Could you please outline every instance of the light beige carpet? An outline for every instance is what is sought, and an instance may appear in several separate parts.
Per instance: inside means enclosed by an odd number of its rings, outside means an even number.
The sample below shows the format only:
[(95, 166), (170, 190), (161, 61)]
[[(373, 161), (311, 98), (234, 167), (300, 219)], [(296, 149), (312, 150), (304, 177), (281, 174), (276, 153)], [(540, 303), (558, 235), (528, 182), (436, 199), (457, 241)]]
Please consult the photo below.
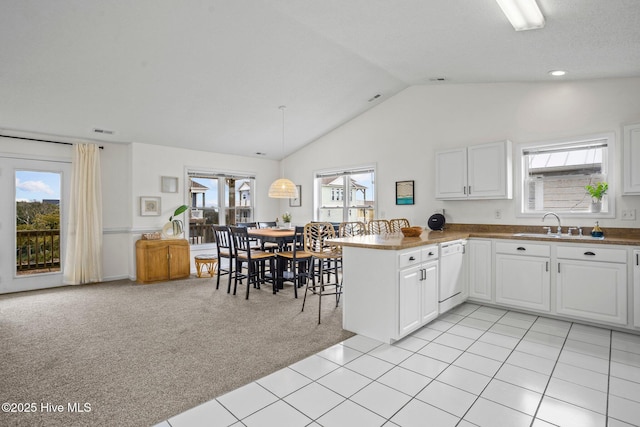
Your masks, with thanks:
[[(318, 296), (311, 296), (301, 314), (302, 296), (296, 300), (289, 285), (277, 295), (272, 294), (270, 286), (251, 290), (250, 299), (244, 300), (244, 285), (239, 287), (238, 296), (228, 295), (225, 289), (215, 290), (215, 279), (191, 279), (140, 286), (127, 280), (93, 285), (69, 287), (4, 295), (0, 296), (0, 402), (35, 403), (35, 413), (0, 413), (0, 425), (35, 426), (149, 426), (289, 365), (354, 335), (342, 329), (342, 312), (329, 296), (323, 299), (322, 325), (317, 324)], [(69, 412), (69, 405), (84, 408), (87, 403), (91, 412)]]

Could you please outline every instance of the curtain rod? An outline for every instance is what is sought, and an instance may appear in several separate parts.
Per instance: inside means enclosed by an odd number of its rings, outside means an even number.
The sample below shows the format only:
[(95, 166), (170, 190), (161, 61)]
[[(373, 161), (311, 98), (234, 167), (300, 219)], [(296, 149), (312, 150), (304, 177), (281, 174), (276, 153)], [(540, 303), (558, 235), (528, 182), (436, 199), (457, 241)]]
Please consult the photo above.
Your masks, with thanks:
[[(10, 138), (17, 139), (32, 141), (51, 143), (57, 144), (68, 145), (75, 145), (72, 143), (65, 142), (46, 140), (42, 139), (30, 138), (14, 136), (6, 135), (1, 135), (0, 133), (0, 137)], [(103, 146), (99, 146), (100, 150), (105, 148)]]

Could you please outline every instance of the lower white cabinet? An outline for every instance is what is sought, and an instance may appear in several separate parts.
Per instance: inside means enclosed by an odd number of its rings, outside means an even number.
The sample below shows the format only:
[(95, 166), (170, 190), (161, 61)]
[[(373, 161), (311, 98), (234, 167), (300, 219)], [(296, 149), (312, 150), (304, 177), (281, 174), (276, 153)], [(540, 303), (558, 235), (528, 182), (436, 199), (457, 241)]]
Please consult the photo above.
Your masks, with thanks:
[(640, 250), (633, 250), (633, 283), (634, 305), (633, 303), (634, 311), (634, 326), (640, 328)]
[(594, 247), (578, 246), (558, 246), (557, 254), (556, 311), (561, 314), (593, 321), (627, 325), (627, 251), (623, 249), (602, 248), (594, 245)]
[(550, 293), (550, 247), (547, 245), (531, 244), (527, 242), (496, 242), (496, 303), (548, 312), (551, 308)]
[(470, 239), (467, 244), (468, 258), (468, 297), (477, 300), (492, 301), (492, 244), (491, 240)]
[(438, 247), (433, 245), (422, 248), (401, 252), (398, 257), (398, 263), (399, 267), (397, 292), (398, 310), (398, 323), (397, 337), (401, 337), (409, 333), (432, 320), (438, 316)]

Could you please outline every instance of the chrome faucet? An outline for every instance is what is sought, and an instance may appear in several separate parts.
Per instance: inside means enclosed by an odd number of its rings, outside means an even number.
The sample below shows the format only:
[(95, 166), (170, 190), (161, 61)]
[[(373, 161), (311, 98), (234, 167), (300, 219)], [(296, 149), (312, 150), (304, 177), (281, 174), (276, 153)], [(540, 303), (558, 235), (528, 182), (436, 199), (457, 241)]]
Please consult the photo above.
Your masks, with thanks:
[(556, 213), (552, 212), (549, 212), (545, 213), (542, 219), (543, 222), (548, 215), (551, 215), (555, 217), (558, 222), (557, 233), (559, 235), (561, 235), (562, 231), (560, 218), (559, 217)]

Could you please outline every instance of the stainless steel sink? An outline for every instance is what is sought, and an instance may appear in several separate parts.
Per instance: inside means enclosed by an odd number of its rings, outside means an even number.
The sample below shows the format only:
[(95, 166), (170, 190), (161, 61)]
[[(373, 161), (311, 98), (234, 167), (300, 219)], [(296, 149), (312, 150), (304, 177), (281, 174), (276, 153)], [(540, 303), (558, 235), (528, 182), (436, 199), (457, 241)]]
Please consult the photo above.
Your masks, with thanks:
[(603, 240), (605, 237), (593, 237), (589, 235), (574, 235), (564, 234), (560, 235), (556, 234), (538, 233), (516, 233), (512, 235), (515, 237), (542, 238), (540, 239), (560, 239), (583, 240)]
[(536, 233), (516, 233), (512, 235), (515, 237), (520, 237), (539, 238), (560, 238), (561, 236), (557, 234)]

